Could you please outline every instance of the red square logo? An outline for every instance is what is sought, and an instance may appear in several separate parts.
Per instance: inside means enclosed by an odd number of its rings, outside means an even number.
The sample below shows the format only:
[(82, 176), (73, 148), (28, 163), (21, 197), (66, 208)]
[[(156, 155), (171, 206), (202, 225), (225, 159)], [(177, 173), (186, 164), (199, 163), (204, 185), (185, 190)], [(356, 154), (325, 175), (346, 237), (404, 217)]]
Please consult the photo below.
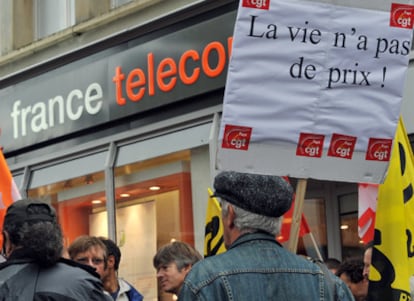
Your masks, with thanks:
[(231, 125), (226, 124), (225, 127), (223, 139), (222, 144), (222, 148), (226, 148), (240, 150), (248, 150), (249, 143), (251, 138), (252, 128), (250, 127)]
[(322, 155), (324, 140), (325, 136), (323, 135), (308, 133), (300, 133), (299, 141), (297, 146), (296, 155), (299, 156), (303, 156), (320, 158)]
[(352, 136), (343, 135), (334, 133), (332, 136), (328, 152), (328, 156), (337, 157), (347, 159), (352, 159), (352, 157), (354, 150), (357, 138)]
[(391, 7), (390, 24), (391, 27), (397, 27), (411, 29), (413, 28), (413, 26), (414, 6), (405, 4), (392, 3)]
[(366, 160), (381, 161), (389, 161), (390, 159), (391, 152), (392, 146), (392, 139), (388, 139), (370, 138), (369, 141), (367, 150), (366, 155)]
[(244, 7), (259, 9), (269, 10), (270, 4), (270, 0), (243, 0), (242, 5)]

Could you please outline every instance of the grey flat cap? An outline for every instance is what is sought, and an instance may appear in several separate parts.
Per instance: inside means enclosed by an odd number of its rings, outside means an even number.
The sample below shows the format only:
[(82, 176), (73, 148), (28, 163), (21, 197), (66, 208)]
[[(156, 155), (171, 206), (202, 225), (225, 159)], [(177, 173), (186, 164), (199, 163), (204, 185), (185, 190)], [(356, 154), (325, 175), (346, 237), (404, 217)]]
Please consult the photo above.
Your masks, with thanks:
[(285, 180), (278, 176), (242, 173), (231, 171), (223, 171), (216, 176), (214, 180), (215, 196), (222, 198), (228, 202), (248, 211), (261, 215), (273, 217), (277, 217), (281, 216), (290, 209), (293, 198), (293, 190), (290, 184)]

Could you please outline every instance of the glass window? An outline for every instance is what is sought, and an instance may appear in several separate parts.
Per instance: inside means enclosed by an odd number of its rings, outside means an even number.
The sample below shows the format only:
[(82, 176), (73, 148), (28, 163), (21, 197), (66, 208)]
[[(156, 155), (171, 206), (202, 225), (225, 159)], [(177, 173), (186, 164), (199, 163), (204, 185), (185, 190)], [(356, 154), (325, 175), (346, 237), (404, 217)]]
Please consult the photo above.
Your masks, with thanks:
[(340, 214), (340, 223), (342, 246), (342, 255), (343, 259), (353, 257), (362, 256), (362, 249), (363, 251), (362, 242), (359, 238), (358, 231), (358, 193), (350, 193), (339, 196)]
[(118, 7), (133, 1), (134, 0), (111, 0), (112, 6), (114, 8)]
[[(314, 258), (325, 258), (327, 250), (327, 237), (325, 211), (325, 203), (323, 198), (311, 198), (309, 199), (305, 199), (303, 206), (303, 213), (304, 219), (300, 227), (299, 236), (297, 243), (297, 253)], [(289, 241), (292, 219), (290, 212), (284, 215), (281, 232), (277, 238), (287, 249), (289, 246)], [(291, 211), (293, 215), (293, 207)]]
[[(54, 206), (57, 212), (59, 220), (63, 230), (66, 248), (77, 236), (90, 234), (90, 215), (99, 210), (104, 210), (105, 206), (105, 195), (104, 172), (101, 171), (70, 179), (29, 189), (28, 193), (28, 197), (33, 198), (38, 198)], [(102, 227), (108, 229), (106, 220), (102, 222)]]
[(325, 203), (324, 199), (320, 198), (315, 198), (311, 199), (305, 199), (304, 206), (303, 210), (306, 221), (310, 231), (310, 233), (304, 235), (299, 239), (298, 246), (298, 254), (305, 254), (313, 258), (320, 258), (318, 257), (326, 258), (327, 248), (327, 237), (325, 211)]
[[(121, 248), (123, 258), (120, 265), (119, 275), (130, 282), (148, 299), (156, 300), (162, 293), (158, 290), (155, 270), (152, 264), (152, 259), (158, 248), (173, 240), (182, 240), (190, 243), (194, 243), (190, 169), (190, 151), (182, 151), (147, 160), (116, 167), (115, 189), (117, 214), (116, 219), (117, 242)], [(106, 234), (101, 231), (100, 220), (104, 219), (99, 211), (91, 216), (92, 233), (97, 234)], [(167, 300), (161, 297), (157, 300)]]
[(47, 36), (74, 25), (75, 23), (75, 5), (74, 0), (35, 0), (34, 10), (35, 30), (35, 34), (36, 40)]
[[(122, 251), (122, 258), (118, 274), (133, 284), (147, 299), (158, 300), (171, 300), (171, 294), (162, 294), (157, 285), (156, 272), (152, 265), (153, 257), (159, 247), (173, 240), (182, 240), (194, 245), (190, 165), (191, 151), (185, 150), (137, 162), (129, 163), (115, 168), (115, 205), (116, 241)], [(27, 191), (30, 198), (39, 198), (55, 207), (64, 233), (66, 247), (70, 245), (77, 236), (81, 235), (108, 236), (108, 221), (105, 184), (105, 174), (102, 170), (81, 176), (68, 178), (60, 177), (60, 181), (50, 184), (39, 184)], [(59, 164), (38, 170), (38, 175), (32, 177), (32, 183), (40, 183), (40, 174), (46, 177), (47, 171), (52, 174), (63, 167)], [(70, 161), (68, 164), (79, 164), (88, 157), (91, 164), (90, 156)]]

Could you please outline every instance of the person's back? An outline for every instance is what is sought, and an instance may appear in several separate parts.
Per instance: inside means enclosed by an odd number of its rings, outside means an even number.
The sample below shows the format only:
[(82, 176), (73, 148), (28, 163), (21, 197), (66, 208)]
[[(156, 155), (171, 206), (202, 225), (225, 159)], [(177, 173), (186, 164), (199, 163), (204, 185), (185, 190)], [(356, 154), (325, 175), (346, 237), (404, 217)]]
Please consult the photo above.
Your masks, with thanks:
[(10, 260), (0, 265), (0, 301), (17, 301), (38, 300), (109, 300), (102, 294), (102, 286), (97, 275), (78, 266), (69, 260), (62, 259), (53, 266), (45, 268), (29, 260), (15, 259), (17, 260)]
[(7, 260), (0, 264), (0, 301), (53, 300), (57, 301), (82, 300), (108, 300), (103, 293), (102, 284), (97, 274), (88, 268), (66, 259), (61, 258), (63, 249), (61, 228), (58, 223), (54, 209), (45, 203), (29, 200), (20, 200), (11, 205), (7, 210), (3, 226), (4, 241), (3, 246), (3, 253)]
[(212, 300), (216, 301), (227, 300), (253, 300), (258, 301), (279, 300), (310, 300), (314, 301), (353, 300), (349, 290), (342, 282), (323, 266), (292, 253), (286, 250), (276, 241), (275, 236), (280, 232), (281, 216), (290, 209), (293, 197), (293, 190), (289, 184), (280, 177), (225, 171), (216, 176), (214, 181), (215, 195), (219, 200), (222, 210), (223, 237), (227, 252), (200, 261), (194, 265), (184, 280), (178, 299), (182, 301)]
[[(187, 291), (185, 296), (180, 296), (179, 300), (253, 300), (257, 301), (280, 300), (335, 300), (330, 285), (320, 267), (306, 259), (291, 253), (280, 246), (272, 236), (264, 233), (251, 233), (242, 236), (232, 244), (231, 248), (224, 253), (204, 259), (202, 266), (196, 263), (184, 282)], [(338, 294), (346, 295), (340, 282), (333, 277)]]

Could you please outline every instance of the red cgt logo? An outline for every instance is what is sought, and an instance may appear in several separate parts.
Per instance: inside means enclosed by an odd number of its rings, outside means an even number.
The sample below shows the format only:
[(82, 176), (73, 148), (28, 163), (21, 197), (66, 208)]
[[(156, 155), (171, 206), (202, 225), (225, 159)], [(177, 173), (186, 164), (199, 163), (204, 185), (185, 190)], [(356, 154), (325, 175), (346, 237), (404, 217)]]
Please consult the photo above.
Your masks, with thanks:
[(244, 7), (254, 8), (258, 9), (269, 10), (270, 4), (270, 0), (243, 0), (242, 5)]
[(297, 146), (296, 155), (299, 156), (315, 157), (320, 158), (322, 155), (323, 145), (325, 136), (323, 135), (308, 133), (300, 133), (299, 141)]
[(252, 128), (250, 127), (238, 126), (234, 125), (230, 125), (226, 124), (225, 127), (223, 139), (222, 144), (222, 148), (234, 149), (239, 150), (248, 150), (249, 143), (251, 138)]
[(352, 157), (357, 138), (352, 136), (343, 135), (337, 134), (334, 133), (332, 136), (330, 146), (328, 152), (328, 156), (337, 157), (347, 159), (352, 159)]
[(411, 29), (413, 28), (414, 6), (405, 4), (392, 3), (391, 7), (390, 26), (393, 27), (397, 27)]
[(368, 147), (366, 155), (366, 160), (381, 161), (389, 161), (390, 159), (392, 143), (392, 139), (388, 139), (370, 138), (369, 140)]

